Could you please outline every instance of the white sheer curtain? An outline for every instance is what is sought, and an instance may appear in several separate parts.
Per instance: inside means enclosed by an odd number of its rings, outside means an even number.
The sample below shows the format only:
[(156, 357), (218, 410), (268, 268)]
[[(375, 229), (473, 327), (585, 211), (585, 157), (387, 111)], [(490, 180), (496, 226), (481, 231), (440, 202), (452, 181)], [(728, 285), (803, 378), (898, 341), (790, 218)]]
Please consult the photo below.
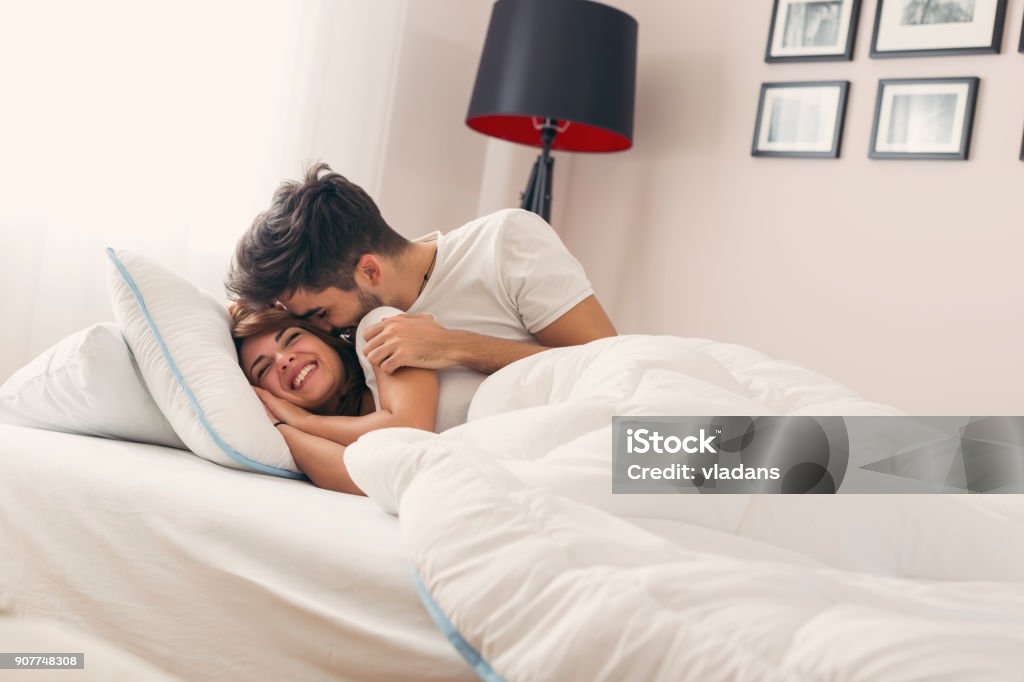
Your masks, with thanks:
[(220, 296), (233, 245), (283, 177), (297, 177), (305, 164), (321, 157), (373, 191), (380, 182), (380, 165), (406, 0), (243, 0), (142, 2), (123, 0), (8, 2), (0, 2), (0, 264), (0, 288), (6, 300), (0, 336), (0, 380), (60, 337), (112, 316), (107, 299), (105, 245), (145, 252)]

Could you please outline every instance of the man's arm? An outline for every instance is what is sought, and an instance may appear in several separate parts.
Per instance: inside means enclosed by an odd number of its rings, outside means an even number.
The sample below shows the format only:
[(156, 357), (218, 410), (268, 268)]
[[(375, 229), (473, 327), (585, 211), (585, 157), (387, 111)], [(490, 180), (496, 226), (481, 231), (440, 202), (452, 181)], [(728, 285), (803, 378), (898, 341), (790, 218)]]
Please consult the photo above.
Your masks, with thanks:
[(584, 344), (594, 340), (616, 335), (615, 328), (595, 296), (590, 295), (548, 326), (534, 334), (542, 345), (500, 339), (462, 330), (449, 330), (441, 326), (429, 315), (403, 315), (389, 318), (367, 329), (365, 353), (368, 360), (374, 365), (389, 373), (403, 366), (411, 366), (438, 369), (460, 365), (485, 373), (492, 373), (515, 361), (550, 348)]
[(617, 335), (616, 329), (597, 299), (595, 295), (590, 295), (549, 325), (533, 334), (545, 347), (562, 347), (585, 344), (591, 341)]

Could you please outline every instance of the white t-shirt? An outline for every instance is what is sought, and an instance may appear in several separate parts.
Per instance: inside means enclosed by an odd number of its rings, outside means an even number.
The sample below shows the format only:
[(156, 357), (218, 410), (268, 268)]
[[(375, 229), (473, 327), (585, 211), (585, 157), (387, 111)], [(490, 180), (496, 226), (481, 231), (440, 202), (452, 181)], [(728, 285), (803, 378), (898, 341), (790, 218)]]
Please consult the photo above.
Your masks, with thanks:
[[(437, 256), (432, 273), (422, 292), (407, 312), (431, 314), (444, 328), (464, 330), (499, 338), (536, 344), (533, 333), (545, 328), (594, 293), (581, 265), (568, 251), (548, 223), (534, 213), (519, 209), (506, 209), (477, 219), (445, 234), (435, 232), (415, 240), (419, 242), (437, 241)], [(438, 432), (465, 422), (469, 404), (477, 388), (487, 375), (464, 367), (455, 367), (439, 371), (440, 387), (437, 424)], [(392, 308), (380, 308), (363, 318), (356, 333), (357, 352), (378, 410), (380, 405), (373, 369), (364, 358), (362, 334), (366, 327), (402, 311)]]
[[(439, 390), (435, 431), (439, 433), (465, 422), (469, 403), (480, 383), (486, 375), (463, 368), (452, 368), (439, 371)], [(391, 307), (380, 307), (373, 310), (362, 318), (356, 332), (356, 348), (359, 361), (364, 373), (365, 382), (371, 393), (377, 410), (381, 409), (381, 401), (374, 367), (366, 358), (363, 334), (368, 327), (389, 317), (402, 314), (401, 310)]]

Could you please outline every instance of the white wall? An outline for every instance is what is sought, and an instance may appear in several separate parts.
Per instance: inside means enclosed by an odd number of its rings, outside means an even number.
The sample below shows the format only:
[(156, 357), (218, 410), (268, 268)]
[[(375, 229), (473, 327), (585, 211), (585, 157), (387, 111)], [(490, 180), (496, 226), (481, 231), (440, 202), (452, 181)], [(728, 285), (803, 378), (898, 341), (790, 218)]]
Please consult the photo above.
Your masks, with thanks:
[(385, 218), (397, 231), (410, 238), (436, 230), (446, 231), (475, 218), (488, 146), (487, 138), (469, 129), (464, 122), (491, 9), (490, 2), (458, 0), (408, 0), (406, 7), (390, 105), (379, 187), (373, 194)]
[[(1002, 55), (871, 60), (868, 56), (876, 0), (864, 0), (853, 62), (769, 64), (763, 62), (772, 0), (736, 2), (661, 2), (613, 0), (609, 3), (632, 14), (639, 21), (639, 69), (634, 150), (619, 154), (573, 157), (571, 172), (557, 179), (556, 199), (566, 211), (558, 229), (584, 264), (621, 333), (664, 333), (712, 338), (751, 346), (775, 357), (794, 360), (834, 377), (868, 397), (919, 414), (1024, 414), (1024, 288), (1019, 263), (1024, 247), (1020, 202), (1024, 163), (1018, 160), (1024, 123), (1023, 56), (1017, 52), (1024, 1), (1009, 1)], [(981, 81), (970, 161), (869, 161), (867, 154), (877, 81), (883, 77), (980, 76)], [(752, 158), (750, 149), (760, 84), (766, 81), (851, 80), (842, 156), (839, 160)]]

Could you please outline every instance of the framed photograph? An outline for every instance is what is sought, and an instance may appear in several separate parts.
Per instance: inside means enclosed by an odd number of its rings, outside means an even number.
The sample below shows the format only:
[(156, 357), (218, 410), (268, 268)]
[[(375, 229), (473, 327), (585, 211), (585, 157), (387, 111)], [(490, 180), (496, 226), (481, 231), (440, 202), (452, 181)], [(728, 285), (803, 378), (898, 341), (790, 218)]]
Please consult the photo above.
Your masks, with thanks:
[(765, 62), (851, 60), (861, 0), (774, 0), (768, 43)]
[(975, 77), (925, 79), (891, 79), (879, 81), (873, 124), (869, 157), (883, 159), (934, 159), (967, 160), (979, 80)]
[(817, 81), (811, 82), (762, 83), (756, 119), (752, 156), (827, 158), (838, 158), (849, 85), (849, 81)]
[(1006, 11), (1006, 0), (878, 0), (870, 56), (876, 58), (999, 53)]

